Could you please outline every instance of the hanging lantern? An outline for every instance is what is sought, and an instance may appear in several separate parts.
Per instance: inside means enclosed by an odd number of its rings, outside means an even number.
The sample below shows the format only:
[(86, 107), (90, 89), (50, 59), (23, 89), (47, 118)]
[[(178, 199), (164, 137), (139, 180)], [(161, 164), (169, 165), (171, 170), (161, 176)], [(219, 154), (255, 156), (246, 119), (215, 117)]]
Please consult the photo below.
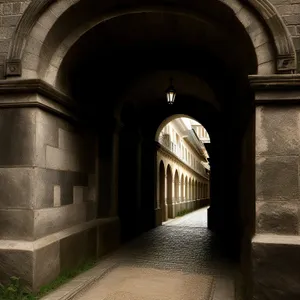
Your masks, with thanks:
[(172, 83), (172, 77), (170, 80), (170, 85), (166, 91), (167, 101), (167, 103), (172, 105), (174, 103), (176, 95), (176, 91)]

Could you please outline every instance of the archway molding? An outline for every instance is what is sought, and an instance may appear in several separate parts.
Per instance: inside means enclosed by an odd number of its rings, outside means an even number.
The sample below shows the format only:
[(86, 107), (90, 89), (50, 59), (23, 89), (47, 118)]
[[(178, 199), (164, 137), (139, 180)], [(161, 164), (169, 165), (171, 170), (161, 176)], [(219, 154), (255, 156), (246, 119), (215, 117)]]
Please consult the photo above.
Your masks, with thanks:
[[(220, 0), (219, 2), (224, 4), (232, 11), (248, 33), (251, 39), (259, 61), (262, 56), (270, 56), (270, 61), (259, 64), (258, 69), (258, 74), (284, 73), (288, 73), (293, 72), (296, 68), (296, 52), (290, 35), (283, 21), (272, 4), (267, 0), (248, 0), (248, 5), (238, 0)], [(62, 0), (58, 1), (50, 0), (33, 0), (29, 5), (19, 22), (13, 36), (12, 42), (6, 65), (6, 76), (21, 76), (23, 70), (24, 78), (40, 78), (37, 71), (39, 67), (41, 58), (45, 57), (41, 52), (42, 47), (49, 42), (47, 39), (49, 33), (58, 20), (68, 11), (73, 7), (80, 3), (89, 2), (88, 0)], [(128, 0), (123, 6), (131, 9), (121, 12), (114, 12), (107, 15), (107, 11), (112, 12), (114, 7), (117, 7), (117, 1), (113, 1), (102, 8), (103, 13), (100, 20), (83, 25), (79, 28), (75, 28), (63, 41), (60, 46), (53, 49), (48, 53), (51, 57), (48, 67), (54, 75), (57, 71), (64, 56), (72, 45), (88, 30), (100, 22), (124, 13), (152, 10), (148, 8), (133, 9), (134, 5), (133, 0)], [(29, 55), (35, 62), (30, 70), (24, 62)], [(202, 5), (202, 0), (195, 3), (189, 1), (185, 5), (189, 4), (196, 12), (196, 5)], [(34, 50), (30, 50), (28, 40), (32, 39), (37, 42)], [(144, 0), (139, 5), (147, 7), (149, 0)], [(275, 57), (271, 59), (273, 46), (275, 46)], [(161, 6), (160, 0), (156, 5)], [(275, 65), (276, 71), (271, 67)], [(181, 9), (184, 8), (181, 3)], [(265, 27), (269, 27), (267, 31)]]

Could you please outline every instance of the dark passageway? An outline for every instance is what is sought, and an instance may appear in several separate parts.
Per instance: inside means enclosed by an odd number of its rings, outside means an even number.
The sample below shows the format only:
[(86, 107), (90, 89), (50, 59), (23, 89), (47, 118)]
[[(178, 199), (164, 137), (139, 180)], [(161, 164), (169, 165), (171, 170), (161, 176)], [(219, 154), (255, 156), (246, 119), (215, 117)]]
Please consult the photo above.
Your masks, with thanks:
[[(90, 259), (99, 259), (127, 243), (129, 258), (136, 253), (141, 262), (159, 256), (170, 265), (199, 269), (234, 260), (242, 274), (247, 299), (271, 300), (299, 299), (300, 272), (296, 267), (300, 245), (299, 232), (299, 150), (300, 146), (299, 123), (299, 41), (298, 22), (287, 24), (295, 18), (300, 1), (242, 0), (33, 0), (29, 1), (11, 0), (0, 3), (1, 17), (0, 106), (0, 172), (0, 281), (16, 275), (34, 292)], [(188, 165), (185, 171), (179, 168), (177, 174), (171, 159), (161, 169), (159, 156), (163, 151), (156, 134), (162, 123), (176, 115), (188, 116), (206, 129), (211, 141), (207, 148), (210, 161), (203, 161), (195, 154), (201, 147), (190, 149), (189, 158), (197, 159), (207, 171), (207, 176)], [(206, 228), (171, 226), (161, 226), (164, 221), (200, 207), (208, 204)], [(172, 77), (177, 93), (173, 106), (167, 103), (165, 93)], [(154, 273), (162, 279), (151, 283), (153, 288), (163, 286), (167, 277), (161, 273)], [(211, 279), (198, 272), (192, 280), (212, 284)], [(167, 286), (177, 287), (176, 280), (184, 282), (183, 274), (172, 273), (177, 279)], [(165, 189), (165, 204), (160, 200)], [(140, 273), (133, 268), (132, 273), (139, 277)], [(128, 272), (124, 269), (120, 278)], [(186, 189), (179, 185), (184, 182)]]
[[(211, 201), (208, 213), (208, 228), (217, 235), (225, 253), (237, 261), (250, 261), (250, 241), (254, 226), (254, 136), (253, 121), (254, 115), (253, 96), (248, 83), (248, 74), (257, 72), (257, 58), (249, 37), (234, 15), (225, 9), (224, 17), (229, 23), (218, 32), (208, 24), (186, 15), (153, 12), (121, 16), (97, 25), (78, 40), (69, 51), (62, 64), (56, 82), (63, 89), (70, 92), (78, 103), (81, 119), (85, 126), (92, 129), (98, 137), (98, 169), (99, 195), (98, 216), (103, 217), (113, 216), (117, 212), (120, 219), (121, 242), (125, 242), (161, 224), (162, 220), (162, 212), (157, 203), (157, 145), (155, 141), (155, 135), (161, 123), (172, 115), (183, 114), (191, 117), (205, 126), (211, 138), (211, 146), (209, 150), (211, 171), (210, 194)], [(174, 78), (177, 94), (175, 103), (171, 106), (166, 103), (165, 93), (170, 77)], [(216, 35), (217, 42), (211, 40), (209, 33)], [(94, 60), (96, 53), (101, 53), (99, 60)], [(213, 2), (218, 7), (222, 12), (222, 4)], [(202, 34), (205, 27), (207, 34)], [(196, 184), (191, 181), (190, 186)], [(171, 215), (170, 210), (166, 214)]]

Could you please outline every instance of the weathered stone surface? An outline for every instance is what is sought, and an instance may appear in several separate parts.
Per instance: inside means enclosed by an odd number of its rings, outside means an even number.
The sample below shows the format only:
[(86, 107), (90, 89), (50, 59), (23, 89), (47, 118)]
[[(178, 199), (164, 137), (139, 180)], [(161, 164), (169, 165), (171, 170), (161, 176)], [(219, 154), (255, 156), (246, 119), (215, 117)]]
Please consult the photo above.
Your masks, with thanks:
[(86, 202), (86, 221), (90, 221), (94, 219), (96, 219), (97, 215), (97, 203), (92, 201), (88, 201), (90, 202)]
[(36, 158), (37, 162), (36, 162), (39, 167), (46, 167), (46, 145), (52, 146), (53, 147), (57, 147), (58, 145), (58, 131), (57, 124), (44, 119), (46, 118), (44, 116), (39, 109), (37, 113), (36, 132), (36, 148), (37, 146), (36, 153), (37, 153)]
[(33, 208), (35, 204), (34, 202), (33, 193), (35, 187), (34, 176), (34, 170), (31, 168), (0, 168), (0, 208)]
[(36, 239), (47, 235), (67, 228), (77, 224), (84, 223), (86, 219), (86, 203), (79, 204), (75, 204), (64, 206), (52, 208), (35, 210), (34, 213), (34, 236)]
[(0, 109), (0, 144), (5, 146), (0, 147), (0, 165), (4, 166), (29, 165), (34, 165), (35, 159), (35, 109), (27, 108), (19, 108), (15, 109)]
[(54, 207), (61, 206), (61, 190), (59, 185), (55, 185), (54, 188), (54, 192), (53, 190), (54, 196), (53, 203)]
[[(87, 245), (87, 238), (86, 233), (82, 232), (65, 238), (60, 241), (60, 261), (61, 271), (63, 272), (75, 268), (82, 263), (83, 263), (86, 257)], [(72, 251), (69, 250), (72, 249)]]
[(26, 286), (32, 287), (33, 283), (33, 251), (21, 251), (9, 249), (0, 249), (0, 281), (9, 279), (11, 276), (15, 276), (19, 277)]
[(257, 299), (262, 300), (266, 299), (279, 300), (286, 300), (288, 299), (295, 300), (299, 299), (300, 291), (300, 273), (299, 269), (300, 259), (299, 253), (300, 249), (299, 238), (290, 237), (290, 240), (294, 239), (294, 243), (289, 242), (285, 243), (279, 240), (275, 235), (270, 237), (268, 242), (264, 242), (262, 238), (260, 241), (254, 241), (252, 245), (253, 281), (254, 279), (254, 292), (253, 299)]
[(283, 107), (261, 106), (256, 108), (256, 154), (265, 156), (270, 155), (299, 155), (300, 136), (299, 125), (299, 112), (297, 108), (293, 107)]
[(53, 170), (39, 168), (35, 168), (35, 182), (37, 183), (34, 188), (35, 192), (36, 204), (36, 208), (42, 208), (53, 207), (54, 199), (54, 186), (60, 186), (60, 205), (67, 205), (73, 203), (73, 186), (88, 186), (88, 175), (84, 173), (73, 172)]
[(0, 209), (0, 239), (21, 240), (33, 240), (33, 224), (34, 214), (32, 210), (4, 209)]
[(59, 275), (60, 271), (60, 245), (59, 241), (56, 242), (45, 247), (39, 249), (34, 252), (34, 268), (33, 272), (34, 276), (33, 289), (38, 290), (42, 286), (50, 282), (55, 279)]
[(298, 162), (299, 158), (294, 156), (289, 157), (287, 156), (274, 156), (272, 157), (256, 157), (256, 199), (261, 201), (292, 200), (299, 200), (298, 175)]
[(256, 201), (256, 227), (258, 233), (271, 233), (278, 234), (297, 235), (299, 232), (299, 209), (297, 203), (283, 202), (266, 202)]

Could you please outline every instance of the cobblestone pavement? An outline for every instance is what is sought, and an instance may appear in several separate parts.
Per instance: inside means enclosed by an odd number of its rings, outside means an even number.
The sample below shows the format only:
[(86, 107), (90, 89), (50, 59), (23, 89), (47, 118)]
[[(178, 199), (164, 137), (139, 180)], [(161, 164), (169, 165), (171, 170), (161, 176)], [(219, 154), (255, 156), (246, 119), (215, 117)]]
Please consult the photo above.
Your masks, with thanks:
[(145, 233), (107, 257), (97, 266), (74, 279), (69, 285), (58, 290), (56, 293), (42, 300), (61, 300), (58, 295), (65, 295), (73, 286), (82, 284), (88, 280), (93, 283), (86, 289), (74, 298), (66, 299), (89, 300), (127, 300), (181, 300), (185, 299), (212, 300), (241, 300), (240, 296), (236, 294), (236, 280), (239, 276), (238, 269), (236, 265), (222, 253), (221, 248), (214, 236), (206, 227), (206, 219), (207, 207), (176, 219), (165, 222), (163, 226), (158, 227)]
[[(120, 261), (119, 267), (107, 277), (106, 287), (102, 284), (104, 280), (101, 280), (86, 292), (79, 297), (80, 300), (137, 299), (146, 300), (150, 299), (161, 300), (166, 299), (233, 300), (235, 292), (234, 281), (236, 275), (237, 269), (233, 262), (222, 256), (221, 252), (216, 250), (217, 246), (213, 236), (206, 227), (206, 217), (207, 209), (204, 208), (197, 211), (176, 219), (168, 221), (161, 226), (144, 234), (115, 252), (111, 257)], [(161, 291), (165, 291), (174, 287), (174, 293), (167, 295), (154, 293), (153, 286), (153, 282), (148, 278), (155, 278), (155, 275), (140, 280), (141, 276), (134, 275), (138, 270), (147, 270), (148, 274), (152, 272), (171, 272), (164, 275), (160, 274)], [(178, 283), (183, 281), (183, 277), (181, 278), (178, 272), (182, 275), (198, 276), (196, 281), (194, 280), (195, 285), (191, 285), (189, 279), (185, 284), (186, 288), (181, 291), (177, 287), (182, 286)], [(191, 296), (193, 292), (198, 285), (197, 296), (190, 297), (187, 293), (183, 296), (186, 291), (187, 285)], [(132, 268), (127, 273), (127, 277), (120, 279), (121, 273), (124, 272), (123, 268)], [(115, 282), (114, 287), (119, 286), (117, 290), (110, 289), (110, 294), (106, 288), (113, 282)], [(213, 298), (209, 297), (211, 288), (214, 288)], [(170, 281), (172, 277), (178, 279), (177, 280)], [(148, 291), (152, 290), (155, 295), (153, 295)], [(137, 294), (133, 294), (135, 289)]]
[(192, 227), (202, 227), (206, 228), (207, 226), (207, 208), (203, 208), (188, 214), (184, 216), (169, 220), (163, 223), (163, 225), (169, 226), (173, 226)]

